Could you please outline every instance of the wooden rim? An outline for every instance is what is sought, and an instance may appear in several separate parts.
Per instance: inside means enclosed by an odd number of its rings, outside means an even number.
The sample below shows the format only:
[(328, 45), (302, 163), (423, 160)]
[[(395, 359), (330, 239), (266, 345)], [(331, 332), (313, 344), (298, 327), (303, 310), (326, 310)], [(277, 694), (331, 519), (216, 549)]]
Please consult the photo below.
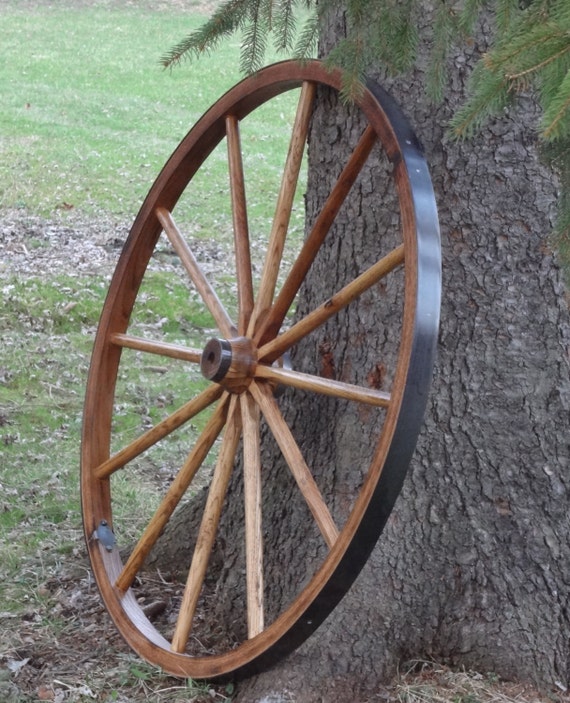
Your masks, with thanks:
[[(82, 446), (81, 493), (85, 534), (93, 571), (106, 606), (124, 638), (144, 658), (174, 675), (209, 678), (236, 673), (247, 674), (265, 667), (297, 646), (317, 628), (352, 584), (381, 532), (399, 492), (420, 429), (430, 384), (438, 326), (441, 280), (437, 215), (430, 178), (420, 145), (396, 104), (377, 84), (369, 83), (358, 104), (368, 123), (280, 288), (277, 277), (317, 86), (324, 85), (339, 91), (342, 76), (315, 61), (301, 63), (282, 61), (239, 83), (210, 108), (176, 149), (153, 185), (136, 219), (112, 279), (96, 337), (86, 393)], [(399, 201), (402, 242), (284, 332), (280, 332), (286, 314), (350, 188), (377, 141), (390, 160)], [(397, 268), (405, 267), (403, 314), (398, 358), (390, 393), (283, 368), (275, 363), (287, 350)], [(372, 462), (346, 522), (339, 531), (272, 393), (277, 383), (387, 409)], [(263, 591), (263, 551), (259, 436), (261, 415), (266, 421), (329, 550), (320, 567), (285, 611), (267, 626), (264, 622)], [(238, 445), (243, 436), (248, 636), (237, 648), (209, 656), (190, 656), (184, 652)], [(218, 436), (222, 438), (201, 527), (173, 637), (169, 642), (147, 619), (131, 590), (148, 554)], [(206, 277), (171, 214), (187, 185), (224, 136), (227, 142), (236, 261), (238, 315), (234, 321)], [(247, 210), (239, 124), (250, 113), (279, 94), (300, 87), (300, 98), (257, 293), (252, 282)], [(128, 462), (208, 408), (215, 408), (186, 460), (124, 565), (117, 548), (108, 549), (96, 532), (103, 519), (113, 525), (110, 478)], [(123, 348), (201, 364), (204, 375), (215, 382), (175, 412), (111, 456), (111, 427), (116, 381)], [(140, 337), (129, 332), (129, 319), (151, 256), (163, 231), (220, 332), (200, 349)]]

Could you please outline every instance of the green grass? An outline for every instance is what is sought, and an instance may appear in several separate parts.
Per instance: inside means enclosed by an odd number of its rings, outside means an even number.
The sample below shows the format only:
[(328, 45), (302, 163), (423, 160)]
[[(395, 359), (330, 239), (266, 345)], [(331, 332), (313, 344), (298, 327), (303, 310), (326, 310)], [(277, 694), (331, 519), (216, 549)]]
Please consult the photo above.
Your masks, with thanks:
[[(4, 167), (0, 173), (0, 207), (20, 207), (46, 215), (58, 210), (76, 209), (97, 215), (101, 210), (120, 215), (135, 212), (158, 171), (175, 146), (209, 105), (241, 77), (237, 71), (238, 41), (234, 39), (223, 44), (215, 55), (170, 71), (161, 69), (158, 61), (163, 52), (204, 19), (200, 16), (174, 12), (155, 12), (133, 6), (112, 10), (104, 6), (79, 7), (52, 5), (34, 7), (16, 2), (0, 7), (0, 20), (3, 36), (0, 45), (0, 155)], [(257, 158), (256, 127), (243, 138), (257, 169), (265, 165)], [(279, 104), (266, 116), (278, 129), (289, 127)], [(207, 167), (213, 178), (226, 170), (224, 150)], [(216, 195), (205, 188), (198, 200), (212, 202), (211, 209), (216, 210)], [(279, 168), (269, 157), (268, 172)]]
[(78, 281), (77, 277), (59, 276), (54, 280), (28, 278), (25, 283), (17, 277), (9, 278), (3, 286), (3, 300), (11, 309), (10, 319), (0, 318), (0, 328), (10, 329), (19, 328), (23, 330), (32, 327), (37, 331), (55, 334), (64, 334), (82, 326), (91, 327), (96, 326), (100, 313), (102, 292), (106, 284), (103, 278), (94, 278)]
[[(64, 277), (53, 282), (34, 278), (23, 282), (14, 277), (2, 282), (3, 305), (0, 311), (0, 333), (2, 337), (0, 400), (0, 451), (2, 458), (0, 476), (3, 492), (0, 514), (0, 580), (11, 583), (22, 569), (22, 555), (33, 556), (53, 530), (61, 530), (55, 553), (68, 552), (77, 542), (79, 522), (77, 476), (77, 444), (80, 427), (82, 385), (85, 379), (90, 341), (83, 331), (86, 325), (93, 327), (97, 318), (101, 292), (90, 296), (83, 280)], [(66, 311), (70, 300), (79, 299), (79, 303)]]
[(141, 200), (159, 167), (207, 105), (238, 78), (235, 68), (235, 46), (228, 44), (217, 57), (183, 70), (165, 71), (158, 64), (162, 52), (180, 37), (181, 29), (196, 27), (201, 18), (171, 13), (159, 13), (131, 8), (110, 10), (100, 6), (75, 8), (54, 6), (20, 9), (16, 7), (0, 9), (3, 36), (0, 51), (4, 68), (0, 76), (0, 152), (5, 165), (0, 182), (0, 206), (18, 205), (46, 214), (58, 208), (74, 207), (96, 212), (101, 208), (121, 215)]
[(19, 206), (46, 214), (58, 208), (74, 207), (97, 212), (100, 208), (119, 214), (131, 211), (141, 200), (157, 170), (188, 129), (219, 93), (227, 89), (239, 77), (234, 66), (237, 47), (229, 41), (219, 55), (186, 69), (165, 72), (158, 64), (163, 51), (181, 37), (181, 32), (196, 26), (202, 18), (181, 13), (142, 11), (133, 6), (123, 9), (50, 5), (31, 8), (28, 3), (19, 8), (17, 2), (0, 8), (3, 37), (0, 46), (0, 153), (4, 167), (0, 179), (0, 207)]

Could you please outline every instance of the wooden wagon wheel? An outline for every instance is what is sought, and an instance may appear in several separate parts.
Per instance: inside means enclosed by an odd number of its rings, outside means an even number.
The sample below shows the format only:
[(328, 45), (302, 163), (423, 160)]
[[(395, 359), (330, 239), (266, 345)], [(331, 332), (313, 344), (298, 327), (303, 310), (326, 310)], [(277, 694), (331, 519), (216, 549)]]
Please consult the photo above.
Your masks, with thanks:
[[(127, 642), (144, 658), (174, 675), (208, 678), (235, 673), (246, 674), (271, 664), (309, 636), (342, 598), (370, 554), (398, 495), (420, 429), (432, 371), (440, 302), (440, 256), (437, 217), (430, 177), (420, 146), (397, 105), (377, 84), (369, 83), (357, 103), (364, 125), (360, 138), (350, 148), (323, 206), (313, 221), (293, 261), (284, 262), (284, 251), (316, 90), (339, 92), (342, 77), (315, 62), (276, 64), (239, 83), (210, 108), (179, 145), (153, 185), (132, 228), (111, 283), (96, 336), (86, 394), (82, 448), (82, 503), (86, 538), (93, 571), (107, 609)], [(371, 153), (384, 154), (399, 211), (395, 239), (377, 237), (378, 258), (343, 283), (313, 310), (288, 318), (299, 290), (314, 265), (353, 184), (369, 166)], [(397, 343), (394, 357), (387, 360), (389, 387), (345, 370), (341, 381), (283, 363), (288, 353), (352, 307), (351, 303), (396, 279), (401, 280), (395, 334)], [(290, 405), (314, 396), (333, 403), (335, 417), (342, 407), (377, 412), (376, 435), (358, 493), (345, 513), (330, 506), (317, 457), (300, 448), (293, 425), (281, 409), (276, 387), (285, 388)], [(264, 486), (267, 456), (260, 447), (268, 438), (273, 442), (316, 529), (309, 559), (314, 568), (280, 612), (267, 613), (264, 583)], [(290, 90), (300, 93), (273, 222), (265, 239), (263, 262), (258, 271), (252, 262), (262, 246), (252, 239), (246, 192), (258, 194), (248, 179), (257, 168), (249, 167), (242, 129), (253, 114)], [(212, 160), (221, 141), (227, 146), (226, 179), (235, 261), (235, 285), (212, 283), (175, 219), (185, 194)], [(200, 633), (209, 612), (199, 604), (222, 513), (233, 500), (244, 501), (245, 524), (243, 577), (245, 597), (243, 640), (200, 649)], [(199, 474), (208, 489), (191, 562), (185, 565), (188, 577), (178, 586), (162, 574), (161, 618), (149, 613), (146, 563)], [(214, 321), (206, 332), (188, 323), (190, 344), (163, 335), (164, 321), (149, 319), (153, 293), (144, 289), (156, 256), (172, 260), (159, 283), (172, 292), (181, 278), (189, 288), (189, 307), (203, 306)], [(187, 387), (178, 376), (171, 394), (181, 396), (177, 409), (127, 437), (120, 418), (147, 416), (148, 410), (136, 395), (144, 389), (144, 370), (160, 375), (170, 363), (189, 370)], [(172, 475), (172, 463), (164, 462), (171, 475), (159, 484), (160, 463), (144, 457), (184, 431), (189, 436), (188, 454)], [(157, 480), (158, 501), (146, 515), (137, 501), (142, 483)], [(225, 496), (233, 472), (243, 477), (243, 488)], [(200, 206), (199, 197), (190, 206), (189, 222)], [(126, 537), (131, 521), (136, 535)], [(262, 141), (254, 134), (257, 150)]]

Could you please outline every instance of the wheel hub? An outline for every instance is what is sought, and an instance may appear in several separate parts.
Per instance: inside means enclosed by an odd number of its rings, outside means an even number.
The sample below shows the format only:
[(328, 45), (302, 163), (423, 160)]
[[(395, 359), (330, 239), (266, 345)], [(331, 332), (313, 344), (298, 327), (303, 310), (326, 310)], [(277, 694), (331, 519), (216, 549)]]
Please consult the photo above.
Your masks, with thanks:
[(201, 359), (201, 371), (204, 377), (221, 385), (228, 390), (235, 393), (243, 392), (251, 381), (257, 361), (257, 351), (253, 344), (252, 340), (246, 337), (238, 337), (230, 340), (214, 338), (209, 341), (204, 348)]

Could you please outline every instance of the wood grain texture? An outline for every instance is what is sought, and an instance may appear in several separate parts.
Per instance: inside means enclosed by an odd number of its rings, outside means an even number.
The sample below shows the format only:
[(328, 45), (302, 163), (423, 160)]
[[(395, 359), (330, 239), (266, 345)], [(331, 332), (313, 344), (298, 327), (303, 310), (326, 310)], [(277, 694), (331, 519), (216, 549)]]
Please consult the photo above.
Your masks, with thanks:
[(281, 186), (272, 225), (266, 256), (254, 309), (254, 313), (248, 329), (248, 336), (253, 336), (256, 322), (260, 317), (271, 305), (273, 298), (289, 224), (293, 202), (306, 143), (315, 92), (315, 85), (311, 82), (304, 82), (302, 88), (282, 179)]
[(328, 546), (332, 548), (338, 538), (339, 533), (320, 491), (313, 478), (300, 450), (273, 397), (268, 389), (253, 382), (250, 387), (250, 391), (258, 404), (271, 430), (303, 496)]
[(239, 316), (238, 321), (238, 335), (245, 335), (254, 306), (254, 298), (251, 261), (245, 185), (239, 127), (239, 122), (235, 116), (229, 115), (226, 119), (226, 128), (230, 185), (236, 266), (237, 290)]
[(328, 232), (357, 177), (364, 166), (373, 147), (377, 140), (377, 136), (372, 128), (368, 125), (359, 141), (321, 210), (308, 236), (305, 240), (301, 250), (285, 280), (272, 307), (255, 332), (254, 339), (256, 343), (261, 345), (270, 339), (276, 336), (291, 305)]
[[(367, 86), (353, 108), (364, 117), (355, 140), (336, 127), (329, 186), (281, 300), (270, 314), (309, 123), (313, 132), (320, 130), (311, 93), (319, 86), (319, 103), (338, 92), (342, 77), (318, 62), (285, 62), (257, 72), (220, 98), (183, 140), (158, 176), (135, 221), (111, 282), (98, 329), (86, 393), (81, 469), (84, 525), (93, 572), (109, 613), (128, 642), (142, 657), (178, 676), (209, 678), (233, 673), (246, 674), (271, 665), (314, 632), (352, 583), (383, 527), (400, 487), (420, 422), (430, 374), (427, 374), (437, 326), (437, 219), (422, 150), (395, 104), (376, 85)], [(182, 426), (207, 399), (190, 398), (180, 411), (124, 449), (120, 458), (109, 459), (118, 381), (123, 365), (149, 353), (196, 363), (198, 352), (183, 345), (143, 339), (129, 329), (145, 301), (139, 291), (163, 229), (174, 247), (225, 341), (208, 329), (201, 348), (212, 352), (212, 334), (222, 348), (232, 352), (228, 370), (211, 386), (222, 394), (223, 382), (229, 392), (219, 398), (225, 411), (216, 410), (123, 568), (118, 550), (108, 554), (89, 538), (102, 518), (113, 524), (115, 502), (122, 499), (112, 475), (132, 455)], [(301, 96), (262, 272), (261, 294), (252, 306), (245, 180), (239, 139), (239, 123), (276, 95), (300, 89)], [(226, 137), (237, 272), (238, 318), (234, 325), (170, 215), (192, 179)], [(137, 603), (135, 592), (147, 577), (142, 568), (150, 550), (167, 559), (167, 569), (187, 570), (199, 525), (188, 517), (188, 510), (201, 516), (202, 494), (182, 506), (180, 497), (226, 421), (227, 405), (235, 406), (223, 442), (173, 648), (165, 643), (163, 623), (151, 623)], [(360, 250), (356, 244), (348, 257), (336, 262), (334, 255), (338, 213), (354, 213), (353, 227), (368, 221), (362, 230), (382, 250), (370, 214), (383, 210), (382, 193), (374, 208), (358, 211), (348, 194), (357, 183), (369, 183), (369, 170), (377, 153), (384, 154), (391, 165), (386, 175), (396, 193), (395, 238), (399, 243), (386, 258), (359, 267)], [(362, 339), (354, 339), (377, 353), (371, 370), (354, 364), (335, 368), (335, 347), (330, 338), (313, 344), (333, 315), (345, 319), (355, 301), (375, 286), (382, 297), (395, 279), (404, 288), (396, 309), (387, 318), (394, 325), (382, 332), (388, 340), (392, 333), (398, 350), (384, 365), (374, 326), (361, 330)], [(304, 446), (284, 419), (303, 416), (298, 397), (307, 399), (312, 420), (342, 431), (335, 440), (342, 448), (345, 429), (371, 416), (381, 420), (366, 442), (372, 442), (366, 462), (355, 467), (349, 455), (344, 468), (360, 480), (349, 514), (338, 510), (347, 497), (346, 486), (328, 482), (319, 459), (320, 445)], [(292, 541), (305, 527), (289, 522), (297, 513), (292, 505), (284, 505), (272, 484), (280, 485), (279, 472), (290, 488), (312, 537), (297, 550), (310, 572), (303, 571), (301, 586), (288, 574), (296, 570), (296, 559), (282, 561), (284, 582), (276, 585), (279, 569), (268, 571), (267, 533), (277, 534), (278, 546)], [(216, 651), (190, 650), (188, 635), (208, 562), (220, 597), (209, 603), (208, 616), (226, 629), (231, 646)], [(315, 287), (323, 297), (312, 298), (305, 286), (323, 247), (330, 249), (335, 263), (347, 263), (348, 278), (337, 281), (331, 264)], [(227, 477), (240, 439), (236, 417), (242, 413), (247, 427), (244, 437), (245, 489), (236, 484), (242, 472)], [(245, 533), (235, 516), (244, 516), (242, 493), (246, 496), (248, 567), (233, 568), (234, 558), (244, 548), (237, 536)], [(271, 365), (292, 345), (308, 352), (290, 373)], [(298, 323), (272, 341), (297, 290), (301, 291)], [(184, 533), (190, 556), (180, 564), (179, 551), (169, 558), (165, 545), (176, 546), (177, 538)], [(226, 481), (231, 482), (214, 554), (212, 543)], [(278, 468), (266, 464), (260, 446), (266, 439), (279, 456)], [(242, 608), (224, 615), (225, 586)], [(235, 580), (243, 570), (244, 598), (249, 601), (247, 619)], [(281, 611), (267, 594), (288, 591)], [(332, 378), (319, 377), (319, 364), (325, 357)], [(277, 401), (273, 395), (276, 384), (292, 388)], [(279, 404), (293, 402), (293, 413), (282, 411)], [(351, 145), (339, 162), (340, 144)], [(263, 457), (263, 491), (260, 493), (261, 457)], [(401, 265), (405, 275), (388, 273)], [(127, 347), (143, 354), (122, 354)], [(188, 537), (188, 523), (198, 528)]]
[(117, 470), (121, 468), (197, 415), (217, 400), (222, 394), (223, 388), (212, 384), (207, 389), (180, 408), (94, 469), (95, 476), (100, 480), (107, 479)]
[(215, 469), (212, 478), (193, 557), (189, 572), (177, 622), (171, 645), (173, 652), (184, 652), (192, 626), (192, 622), (216, 535), (219, 521), (228, 484), (234, 465), (234, 461), (241, 432), (241, 422), (236, 396), (232, 396), (229, 405), (227, 424)]
[(404, 262), (404, 245), (400, 245), (338, 292), (333, 295), (323, 304), (297, 322), (285, 332), (273, 340), (265, 344), (258, 351), (258, 359), (266, 363), (274, 361), (291, 347), (349, 304), (385, 276)]
[(251, 638), (261, 633), (264, 627), (263, 584), (263, 545), (262, 522), (262, 501), (260, 439), (260, 416), (257, 404), (249, 393), (243, 393), (240, 398), (243, 424), (243, 456), (245, 512), (246, 576), (248, 636)]

